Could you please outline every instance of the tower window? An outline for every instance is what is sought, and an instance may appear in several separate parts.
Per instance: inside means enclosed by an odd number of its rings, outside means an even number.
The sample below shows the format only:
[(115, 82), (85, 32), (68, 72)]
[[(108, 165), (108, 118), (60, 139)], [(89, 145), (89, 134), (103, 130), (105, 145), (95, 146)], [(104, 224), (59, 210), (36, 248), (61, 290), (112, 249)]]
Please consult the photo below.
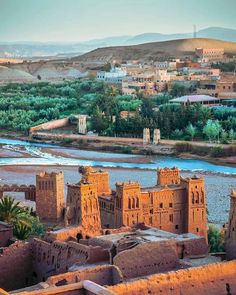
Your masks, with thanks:
[(169, 207), (172, 208), (173, 207), (173, 203), (169, 203)]
[(163, 203), (160, 203), (160, 208), (163, 208)]
[(199, 232), (199, 228), (196, 228), (196, 231)]
[(169, 217), (169, 221), (172, 222), (173, 222), (173, 214), (170, 214)]
[(175, 229), (179, 229), (179, 225), (175, 225)]

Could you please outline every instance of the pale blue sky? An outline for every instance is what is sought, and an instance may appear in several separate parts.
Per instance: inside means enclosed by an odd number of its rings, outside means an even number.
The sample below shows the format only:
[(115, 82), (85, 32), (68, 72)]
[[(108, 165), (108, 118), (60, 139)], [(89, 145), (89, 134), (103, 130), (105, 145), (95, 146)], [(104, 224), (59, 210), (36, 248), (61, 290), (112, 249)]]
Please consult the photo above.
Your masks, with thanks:
[(236, 28), (236, 0), (125, 0), (17, 0), (0, 0), (0, 42), (7, 41), (79, 41), (118, 35), (134, 35), (146, 32), (174, 33), (185, 32), (191, 32), (194, 24), (200, 29), (212, 26), (218, 26), (232, 28)]

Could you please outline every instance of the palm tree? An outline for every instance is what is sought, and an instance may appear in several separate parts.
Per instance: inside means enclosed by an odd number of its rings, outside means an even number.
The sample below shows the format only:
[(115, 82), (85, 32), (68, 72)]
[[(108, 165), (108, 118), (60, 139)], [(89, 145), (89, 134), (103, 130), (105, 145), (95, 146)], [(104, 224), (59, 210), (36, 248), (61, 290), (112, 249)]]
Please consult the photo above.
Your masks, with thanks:
[[(30, 213), (28, 209), (20, 206), (20, 202), (16, 202), (15, 199), (9, 196), (6, 196), (0, 199), (0, 220), (13, 225), (13, 231), (16, 236), (20, 239), (26, 236), (26, 233), (29, 233), (31, 231), (32, 225)], [(25, 234), (22, 233), (25, 232)]]

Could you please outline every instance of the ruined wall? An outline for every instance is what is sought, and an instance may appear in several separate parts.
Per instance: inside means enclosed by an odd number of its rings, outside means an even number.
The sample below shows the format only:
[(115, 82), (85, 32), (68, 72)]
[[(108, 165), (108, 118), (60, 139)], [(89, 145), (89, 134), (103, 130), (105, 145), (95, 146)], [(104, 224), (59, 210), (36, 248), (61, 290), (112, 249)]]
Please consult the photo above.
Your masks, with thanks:
[(99, 266), (91, 267), (71, 272), (67, 272), (59, 275), (53, 276), (47, 279), (46, 283), (50, 285), (57, 285), (70, 284), (78, 282), (84, 280), (89, 280), (94, 282), (100, 285), (112, 285), (120, 283), (123, 280), (122, 275), (120, 271), (116, 266), (110, 265), (101, 265)]
[[(203, 295), (236, 294), (236, 261), (230, 261), (232, 262), (227, 262), (205, 265), (207, 266), (196, 267), (178, 271), (152, 275), (145, 278), (124, 283), (119, 284), (115, 286), (109, 286), (108, 289), (119, 295), (146, 295), (150, 294), (181, 295)], [(229, 291), (227, 292), (227, 287)]]
[(34, 270), (35, 282), (45, 281), (48, 277), (53, 275), (62, 273), (67, 272), (70, 267), (75, 264), (79, 265), (83, 265), (87, 263), (93, 263), (101, 261), (109, 261), (109, 255), (108, 251), (98, 246), (90, 246), (71, 241), (72, 242), (67, 242), (55, 241), (51, 243), (35, 238), (32, 245), (33, 253), (33, 262)]
[(44, 123), (30, 128), (30, 133), (32, 133), (41, 130), (49, 130), (63, 127), (69, 125), (69, 118), (65, 118), (61, 119), (55, 120), (48, 122)]
[(125, 279), (126, 278), (133, 278), (137, 277), (165, 271), (171, 270), (177, 267), (179, 262), (178, 256), (176, 250), (175, 243), (169, 242), (155, 242), (151, 243), (140, 244), (132, 249), (123, 251), (119, 253), (115, 256), (113, 260), (114, 264), (120, 269)]
[(0, 288), (7, 290), (12, 290), (22, 288), (31, 284), (32, 284), (32, 259), (31, 248), (29, 243), (20, 242), (16, 242), (7, 248), (4, 248), (0, 255)]

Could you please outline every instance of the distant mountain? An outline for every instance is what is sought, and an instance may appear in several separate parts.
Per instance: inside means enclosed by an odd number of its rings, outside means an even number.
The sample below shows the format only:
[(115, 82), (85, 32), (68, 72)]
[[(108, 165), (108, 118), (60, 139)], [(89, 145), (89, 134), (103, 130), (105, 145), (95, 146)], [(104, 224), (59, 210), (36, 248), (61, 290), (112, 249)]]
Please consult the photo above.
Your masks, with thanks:
[[(126, 44), (129, 45), (135, 45), (144, 43), (155, 42), (166, 41), (171, 40), (184, 39), (191, 38), (193, 37), (193, 33), (171, 34), (149, 33), (143, 33), (145, 34), (137, 35), (135, 36), (127, 40), (126, 39)], [(234, 29), (230, 29), (218, 27), (212, 27), (201, 30), (200, 29), (197, 33), (197, 38), (208, 38), (221, 40), (225, 41), (236, 42), (236, 30)]]
[[(39, 57), (44, 57), (70, 54), (76, 56), (93, 50), (98, 48), (105, 47), (113, 46), (134, 45), (146, 43), (191, 38), (193, 33), (170, 34), (152, 33), (145, 33), (140, 35), (132, 36), (121, 36), (109, 37), (100, 39), (96, 39), (78, 43), (49, 42), (45, 43), (35, 42), (30, 42), (0, 43), (0, 57), (11, 58), (27, 58), (36, 56)], [(197, 31), (197, 38), (208, 38), (222, 40), (227, 41), (236, 42), (236, 30), (232, 29), (217, 27), (212, 27)]]

